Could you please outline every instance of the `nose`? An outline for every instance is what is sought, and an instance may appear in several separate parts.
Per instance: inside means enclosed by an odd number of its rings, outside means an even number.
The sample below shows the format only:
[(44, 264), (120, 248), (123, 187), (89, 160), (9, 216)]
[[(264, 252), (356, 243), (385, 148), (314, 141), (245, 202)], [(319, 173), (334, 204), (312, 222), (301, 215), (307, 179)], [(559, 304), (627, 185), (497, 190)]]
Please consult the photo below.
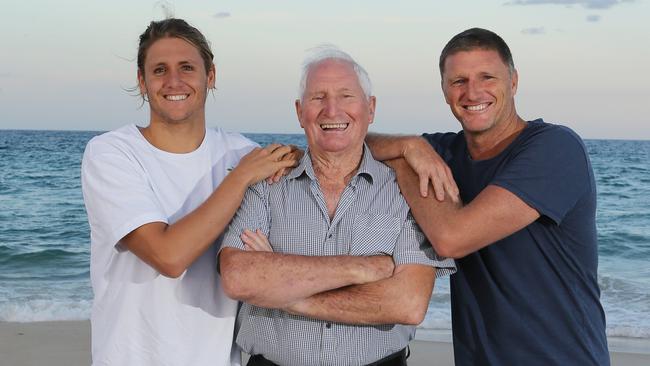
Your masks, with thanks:
[(466, 94), (468, 100), (474, 100), (478, 99), (481, 91), (481, 88), (478, 81), (476, 79), (472, 79), (467, 82), (466, 87), (467, 85)]
[(324, 105), (323, 112), (326, 117), (334, 117), (337, 115), (339, 107), (338, 106), (338, 102), (336, 98), (330, 97), (326, 97), (324, 101)]
[(174, 69), (170, 69), (165, 75), (165, 86), (173, 88), (181, 83), (181, 75), (179, 71)]

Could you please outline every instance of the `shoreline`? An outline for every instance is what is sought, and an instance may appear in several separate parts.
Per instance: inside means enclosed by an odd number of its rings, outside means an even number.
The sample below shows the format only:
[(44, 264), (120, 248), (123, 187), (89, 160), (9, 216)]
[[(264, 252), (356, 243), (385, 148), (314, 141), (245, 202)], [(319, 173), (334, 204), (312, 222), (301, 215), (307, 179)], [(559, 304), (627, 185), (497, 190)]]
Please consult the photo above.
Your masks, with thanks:
[[(0, 322), (0, 358), (2, 365), (21, 366), (46, 364), (54, 366), (90, 365), (90, 323), (87, 319), (77, 321), (52, 321), (23, 323), (11, 322)], [(453, 366), (453, 354), (451, 340), (451, 332), (447, 330), (418, 329), (415, 340), (410, 343), (411, 354), (408, 365), (415, 366), (433, 365), (438, 366)], [(643, 366), (650, 365), (650, 339), (615, 337), (609, 337), (610, 356), (612, 361), (612, 366)]]

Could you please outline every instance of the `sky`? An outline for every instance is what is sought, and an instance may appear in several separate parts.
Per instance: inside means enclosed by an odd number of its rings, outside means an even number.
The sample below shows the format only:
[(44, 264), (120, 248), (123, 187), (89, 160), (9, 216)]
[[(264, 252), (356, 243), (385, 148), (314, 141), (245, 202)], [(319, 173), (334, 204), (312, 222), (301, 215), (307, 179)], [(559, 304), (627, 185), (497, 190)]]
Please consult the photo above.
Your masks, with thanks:
[(163, 19), (169, 14), (183, 18), (201, 30), (211, 42), (217, 68), (217, 91), (207, 99), (207, 124), (238, 132), (281, 133), (301, 133), (294, 108), (302, 60), (306, 50), (323, 43), (335, 44), (353, 56), (369, 72), (377, 102), (376, 118), (371, 131), (408, 134), (461, 129), (442, 97), (437, 63), (440, 51), (452, 36), (473, 26), (494, 30), (509, 44), (520, 77), (516, 103), (520, 117), (529, 120), (543, 117), (545, 121), (569, 126), (585, 138), (616, 139), (650, 139), (650, 118), (645, 105), (650, 103), (650, 5), (647, 0), (527, 0), (385, 1), (381, 0), (277, 1), (148, 1), (28, 0), (16, 1), (0, 0), (3, 18), (0, 24), (0, 129), (111, 130), (132, 122), (145, 127), (148, 122), (148, 107), (126, 89), (136, 86), (137, 39), (151, 20)]

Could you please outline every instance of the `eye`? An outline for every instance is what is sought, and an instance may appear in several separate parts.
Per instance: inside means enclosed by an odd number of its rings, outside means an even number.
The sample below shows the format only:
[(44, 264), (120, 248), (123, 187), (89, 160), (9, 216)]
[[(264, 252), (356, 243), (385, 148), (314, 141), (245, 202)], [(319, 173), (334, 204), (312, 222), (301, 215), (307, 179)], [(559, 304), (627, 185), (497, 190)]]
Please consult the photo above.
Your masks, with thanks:
[(324, 96), (320, 95), (315, 95), (311, 97), (310, 100), (323, 100), (324, 98)]
[(153, 74), (156, 75), (160, 75), (164, 73), (165, 72), (165, 68), (163, 66), (159, 66), (155, 68), (154, 67)]
[(193, 71), (194, 69), (193, 65), (185, 64), (181, 66), (181, 70), (184, 71)]
[(459, 86), (464, 84), (465, 83), (465, 79), (455, 79), (454, 81), (453, 79), (451, 84), (455, 86)]
[(343, 98), (354, 98), (354, 95), (350, 94), (345, 94), (344, 93)]

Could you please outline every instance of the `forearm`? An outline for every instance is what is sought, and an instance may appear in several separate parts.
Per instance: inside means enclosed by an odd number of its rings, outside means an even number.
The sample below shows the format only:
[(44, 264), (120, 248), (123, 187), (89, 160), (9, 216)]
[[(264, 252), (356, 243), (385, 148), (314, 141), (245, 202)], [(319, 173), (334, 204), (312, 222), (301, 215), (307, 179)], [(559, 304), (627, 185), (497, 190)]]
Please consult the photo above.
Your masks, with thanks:
[(360, 325), (399, 324), (416, 325), (422, 322), (427, 310), (435, 279), (435, 269), (424, 265), (405, 265), (408, 269), (398, 272), (390, 278), (361, 285), (356, 285), (316, 294), (304, 300), (295, 303), (284, 310), (294, 314), (329, 321)]
[(128, 249), (164, 275), (171, 277), (178, 277), (209, 247), (213, 244), (217, 237), (223, 232), (241, 203), (244, 194), (248, 186), (248, 182), (240, 177), (228, 175), (206, 201), (195, 210), (175, 223), (168, 225), (161, 223), (154, 223), (145, 225), (133, 231), (122, 240)]
[(219, 257), (221, 274), (225, 292), (232, 298), (259, 306), (270, 308), (280, 308), (318, 293), (346, 286), (365, 283), (385, 278), (391, 275), (393, 271), (392, 258), (385, 256), (362, 257), (352, 256), (306, 256), (267, 252), (258, 252), (244, 251), (232, 248), (223, 248)]
[(460, 201), (454, 202), (447, 197), (441, 202), (428, 197), (422, 197), (417, 188), (418, 177), (406, 163), (401, 161), (390, 163), (396, 171), (401, 192), (409, 205), (413, 216), (423, 232), (437, 253), (444, 257), (461, 258), (520, 230), (539, 218), (539, 213), (513, 194), (505, 189), (497, 186), (489, 185), (467, 205), (463, 206)]
[(417, 175), (403, 159), (400, 159), (390, 162), (391, 167), (395, 170), (399, 187), (402, 194), (406, 200), (416, 221), (427, 238), (438, 254), (445, 257), (449, 256), (449, 249), (446, 245), (454, 239), (449, 239), (456, 231), (461, 230), (455, 226), (460, 223), (456, 222), (456, 217), (463, 204), (460, 202), (453, 202), (449, 197), (445, 197), (444, 201), (439, 201), (433, 198), (432, 193), (424, 197), (420, 194), (419, 185), (419, 179)]
[(416, 141), (422, 139), (417, 136), (407, 136), (391, 135), (372, 133), (368, 133), (365, 139), (365, 141), (370, 149), (374, 158), (381, 161), (403, 157), (410, 144), (412, 144)]

